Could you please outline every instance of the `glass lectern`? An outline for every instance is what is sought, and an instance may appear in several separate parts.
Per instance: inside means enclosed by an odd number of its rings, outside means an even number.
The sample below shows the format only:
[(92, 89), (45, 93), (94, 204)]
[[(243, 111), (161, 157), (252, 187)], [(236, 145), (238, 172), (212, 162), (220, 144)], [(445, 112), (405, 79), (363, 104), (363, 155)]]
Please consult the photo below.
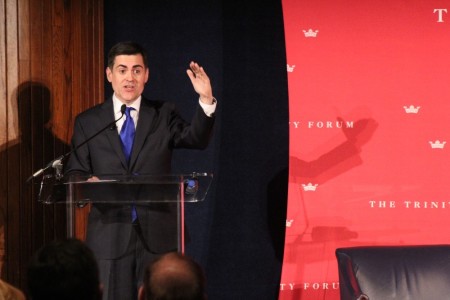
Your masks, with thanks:
[[(189, 202), (199, 202), (204, 200), (210, 187), (213, 177), (212, 173), (192, 173), (188, 174), (159, 176), (155, 175), (103, 175), (95, 177), (89, 176), (73, 175), (60, 178), (50, 175), (43, 176), (39, 189), (39, 201), (45, 204), (60, 204), (66, 206), (67, 220), (67, 237), (75, 237), (76, 228), (81, 226), (77, 222), (76, 214), (78, 210), (90, 205), (100, 204), (105, 205), (145, 205), (151, 203), (174, 203), (177, 207), (178, 239), (178, 248), (180, 252), (184, 252), (184, 203)], [(86, 224), (81, 224), (82, 228)]]

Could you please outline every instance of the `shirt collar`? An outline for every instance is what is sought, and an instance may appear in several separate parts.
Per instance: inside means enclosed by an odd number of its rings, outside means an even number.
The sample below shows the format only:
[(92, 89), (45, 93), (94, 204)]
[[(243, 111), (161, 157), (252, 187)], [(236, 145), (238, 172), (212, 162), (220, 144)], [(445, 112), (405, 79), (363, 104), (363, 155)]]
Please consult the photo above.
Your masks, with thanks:
[[(114, 93), (112, 99), (113, 100), (114, 112), (116, 114), (121, 114), (121, 107), (123, 104), (116, 96)], [(126, 106), (132, 107), (137, 111), (135, 112), (139, 112), (142, 96), (139, 96), (138, 98), (129, 105)]]

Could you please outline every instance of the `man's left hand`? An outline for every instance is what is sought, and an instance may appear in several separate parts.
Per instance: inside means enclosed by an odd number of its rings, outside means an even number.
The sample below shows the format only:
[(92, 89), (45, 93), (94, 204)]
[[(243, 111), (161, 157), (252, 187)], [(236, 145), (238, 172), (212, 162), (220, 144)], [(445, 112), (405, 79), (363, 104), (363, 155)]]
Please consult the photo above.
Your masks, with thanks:
[(204, 70), (203, 67), (199, 66), (197, 62), (191, 62), (189, 66), (190, 68), (186, 71), (192, 83), (194, 90), (198, 93), (200, 97), (200, 101), (206, 104), (212, 104), (214, 99), (212, 92), (211, 84), (208, 76)]

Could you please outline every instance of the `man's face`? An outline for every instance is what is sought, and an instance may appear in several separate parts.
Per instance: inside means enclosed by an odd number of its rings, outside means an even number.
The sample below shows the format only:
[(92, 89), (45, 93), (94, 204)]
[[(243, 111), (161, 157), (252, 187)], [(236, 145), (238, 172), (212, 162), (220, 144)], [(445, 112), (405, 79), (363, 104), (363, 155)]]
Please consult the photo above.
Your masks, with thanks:
[(115, 57), (113, 68), (107, 67), (106, 71), (107, 79), (112, 85), (115, 94), (119, 100), (126, 104), (130, 104), (139, 97), (142, 93), (149, 76), (149, 70), (145, 68), (142, 55), (139, 54), (135, 55), (119, 55)]

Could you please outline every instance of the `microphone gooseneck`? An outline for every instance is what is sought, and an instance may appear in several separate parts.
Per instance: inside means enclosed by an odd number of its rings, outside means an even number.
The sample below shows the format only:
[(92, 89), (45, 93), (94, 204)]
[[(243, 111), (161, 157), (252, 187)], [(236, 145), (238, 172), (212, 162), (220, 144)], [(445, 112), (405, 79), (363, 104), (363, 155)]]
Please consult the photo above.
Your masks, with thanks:
[(78, 145), (73, 147), (72, 150), (63, 155), (62, 155), (55, 159), (51, 161), (43, 168), (32, 174), (26, 181), (27, 183), (33, 179), (34, 178), (40, 175), (46, 170), (51, 167), (56, 168), (54, 167), (62, 165), (62, 160), (74, 152), (104, 131), (111, 128), (113, 126), (121, 119), (122, 119), (125, 114), (126, 109), (126, 105), (124, 103), (121, 107), (121, 116), (117, 119), (116, 119), (87, 139)]

